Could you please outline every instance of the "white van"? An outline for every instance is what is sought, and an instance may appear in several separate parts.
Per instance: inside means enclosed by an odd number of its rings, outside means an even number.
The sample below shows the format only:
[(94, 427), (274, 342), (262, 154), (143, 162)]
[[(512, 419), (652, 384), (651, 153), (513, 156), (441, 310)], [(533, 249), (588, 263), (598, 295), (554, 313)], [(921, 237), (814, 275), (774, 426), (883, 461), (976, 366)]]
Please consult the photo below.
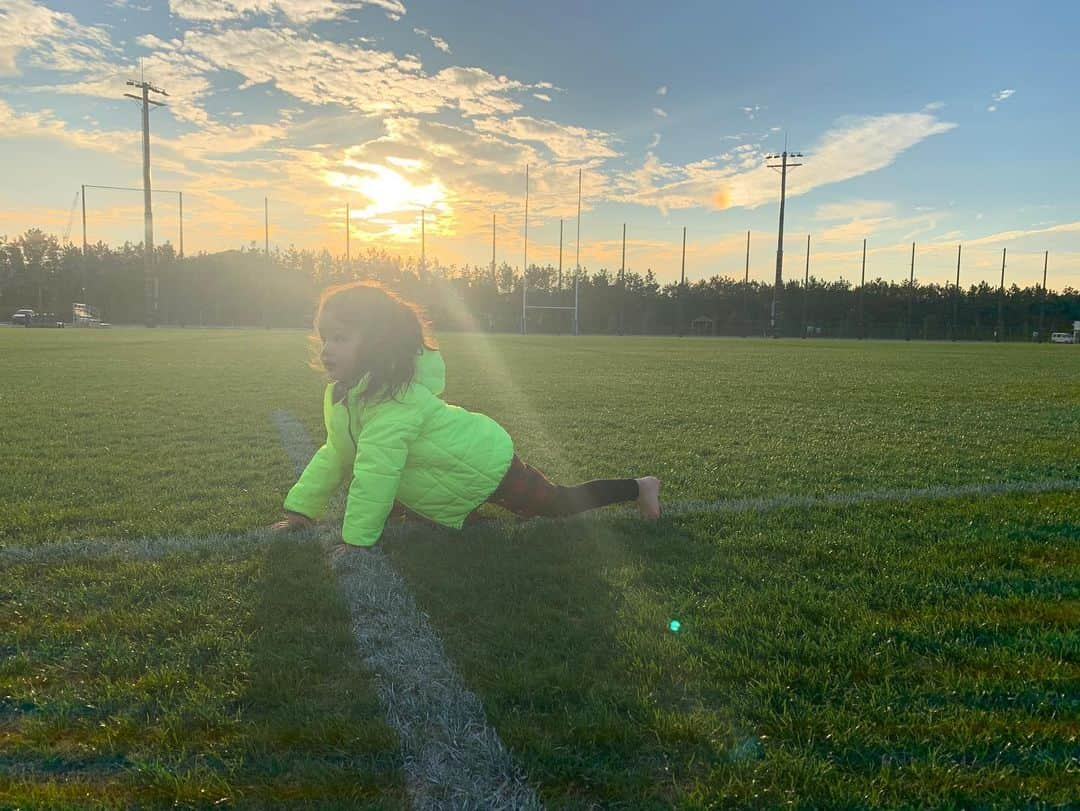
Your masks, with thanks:
[(1050, 337), (1050, 343), (1072, 344), (1076, 341), (1073, 334), (1062, 332), (1053, 332)]

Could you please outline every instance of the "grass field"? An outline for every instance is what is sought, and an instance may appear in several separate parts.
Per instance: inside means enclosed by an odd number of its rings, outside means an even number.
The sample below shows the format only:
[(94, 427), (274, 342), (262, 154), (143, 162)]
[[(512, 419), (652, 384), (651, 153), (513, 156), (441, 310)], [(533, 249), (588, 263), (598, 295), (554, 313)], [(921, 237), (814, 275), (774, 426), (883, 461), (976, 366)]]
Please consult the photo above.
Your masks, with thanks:
[[(459, 533), (406, 526), (381, 544), (445, 643), (450, 658), (547, 808), (938, 807), (1070, 807), (1080, 764), (1080, 489), (1050, 485), (1045, 492), (991, 493), (999, 482), (1080, 482), (1080, 352), (1070, 346), (445, 336), (449, 401), (493, 415), (509, 429), (522, 456), (562, 480), (656, 473), (670, 503), (877, 492), (875, 502), (729, 511), (691, 508), (648, 526), (621, 512), (570, 521), (493, 522)], [(274, 520), (295, 474), (270, 415), (288, 410), (321, 442), (321, 388), (300, 333), (184, 330), (40, 331), (0, 329), (0, 568), (0, 808), (185, 807), (406, 808), (409, 802), (397, 740), (386, 724), (321, 547), (249, 531)], [(150, 555), (136, 541), (147, 537), (178, 539)], [(948, 497), (948, 488), (986, 484), (987, 494)], [(941, 487), (938, 498), (900, 498), (906, 490)]]

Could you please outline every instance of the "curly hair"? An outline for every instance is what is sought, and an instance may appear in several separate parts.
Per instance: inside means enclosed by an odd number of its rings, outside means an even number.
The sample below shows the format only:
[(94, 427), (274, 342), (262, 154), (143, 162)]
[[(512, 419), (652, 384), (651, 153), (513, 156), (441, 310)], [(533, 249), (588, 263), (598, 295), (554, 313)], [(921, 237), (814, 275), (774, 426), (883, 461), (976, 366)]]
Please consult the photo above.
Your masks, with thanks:
[[(350, 382), (354, 385), (366, 376), (367, 384), (361, 395), (362, 400), (371, 403), (392, 399), (407, 387), (415, 375), (416, 359), (426, 349), (434, 350), (439, 347), (430, 333), (430, 324), (421, 308), (373, 279), (332, 286), (321, 293), (314, 324), (315, 332), (311, 339), (317, 345), (321, 344), (320, 323), (328, 316), (348, 329), (360, 332), (363, 350), (357, 367), (335, 383), (334, 400), (343, 398)], [(317, 355), (312, 364), (317, 370), (326, 371)]]

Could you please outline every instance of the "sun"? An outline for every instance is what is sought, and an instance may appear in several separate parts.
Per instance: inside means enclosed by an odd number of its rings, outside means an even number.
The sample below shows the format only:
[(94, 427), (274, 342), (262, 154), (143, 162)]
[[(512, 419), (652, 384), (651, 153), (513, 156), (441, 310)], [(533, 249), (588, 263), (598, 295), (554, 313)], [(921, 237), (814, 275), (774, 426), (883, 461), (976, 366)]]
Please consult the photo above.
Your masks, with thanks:
[[(440, 181), (434, 178), (424, 184), (417, 183), (395, 169), (379, 164), (347, 161), (350, 172), (329, 172), (326, 176), (327, 183), (356, 195), (367, 205), (352, 208), (351, 215), (353, 219), (385, 224), (387, 233), (399, 236), (406, 236), (419, 227), (416, 221), (418, 208), (442, 213), (447, 211), (447, 191)], [(419, 162), (401, 160), (394, 162), (408, 169), (421, 169)]]

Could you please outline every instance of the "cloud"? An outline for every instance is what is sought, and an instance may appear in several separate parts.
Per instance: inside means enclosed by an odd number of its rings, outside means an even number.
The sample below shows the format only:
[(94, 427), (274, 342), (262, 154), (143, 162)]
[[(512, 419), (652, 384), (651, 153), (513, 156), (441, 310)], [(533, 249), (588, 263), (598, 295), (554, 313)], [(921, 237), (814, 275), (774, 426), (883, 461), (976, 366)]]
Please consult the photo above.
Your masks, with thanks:
[(503, 135), (517, 140), (541, 143), (559, 160), (577, 161), (593, 158), (605, 158), (614, 157), (618, 154), (611, 146), (613, 136), (605, 132), (562, 124), (549, 120), (530, 117), (513, 117), (507, 120), (490, 117), (474, 120), (474, 126), (478, 131)]
[(134, 128), (129, 132), (109, 132), (98, 129), (88, 130), (72, 130), (67, 123), (57, 118), (52, 110), (46, 109), (24, 113), (17, 111), (0, 98), (0, 139), (15, 138), (47, 138), (57, 140), (78, 148), (108, 153), (119, 154), (129, 151), (140, 143), (140, 136)]
[(664, 85), (656, 89), (656, 94), (663, 96), (668, 93), (668, 86)]
[(206, 22), (220, 22), (248, 18), (258, 15), (279, 15), (294, 22), (306, 24), (320, 20), (330, 20), (343, 16), (346, 12), (368, 6), (382, 9), (392, 20), (400, 19), (406, 12), (404, 5), (398, 0), (169, 0), (170, 11), (174, 16), (190, 20)]
[(667, 113), (663, 109), (656, 107), (652, 108), (652, 112), (659, 117), (667, 118)]
[(822, 204), (818, 206), (813, 218), (820, 221), (827, 221), (842, 220), (854, 218), (881, 218), (893, 216), (896, 207), (892, 202), (877, 200), (855, 200), (850, 202)]
[(998, 108), (998, 104), (1008, 99), (1015, 94), (1016, 90), (1010, 88), (1008, 89), (1004, 89), (993, 94), (992, 97), (994, 103), (987, 107), (987, 112), (995, 112)]
[(932, 112), (944, 108), (945, 103), (941, 101), (935, 101), (929, 103), (922, 108), (922, 112)]
[[(651, 153), (640, 169), (618, 175), (613, 181), (618, 199), (667, 209), (698, 207), (754, 207), (776, 201), (778, 184), (775, 173), (767, 168), (756, 144), (742, 144), (720, 156), (720, 161), (700, 161), (680, 166), (660, 163)], [(798, 196), (818, 187), (844, 181), (888, 166), (904, 152), (928, 137), (946, 132), (957, 126), (924, 113), (898, 113), (841, 120), (811, 148), (803, 166), (790, 173), (788, 179), (788, 197)]]
[(658, 146), (661, 140), (661, 133), (653, 133), (652, 139), (648, 145), (648, 149), (653, 149)]
[(551, 102), (552, 99), (550, 95), (539, 93), (534, 93), (533, 96), (539, 100), (546, 102)]
[(209, 124), (209, 117), (201, 103), (211, 90), (211, 84), (207, 76), (215, 70), (214, 65), (196, 54), (184, 50), (178, 40), (166, 42), (151, 35), (138, 37), (138, 44), (156, 51), (141, 59), (140, 63), (122, 62), (90, 66), (79, 80), (36, 87), (32, 90), (68, 95), (83, 95), (117, 100), (126, 89), (125, 80), (142, 75), (150, 82), (166, 90), (171, 98), (165, 100), (171, 113), (177, 119), (199, 126)]
[(20, 74), (17, 62), (22, 51), (30, 51), (29, 63), (32, 67), (68, 72), (81, 71), (91, 67), (107, 65), (109, 58), (116, 56), (117, 52), (106, 30), (99, 27), (84, 26), (71, 14), (56, 11), (36, 4), (30, 0), (4, 0), (0, 5), (0, 28), (3, 32), (3, 38), (0, 42), (0, 76), (16, 76)]
[(531, 86), (473, 67), (449, 67), (431, 76), (423, 71), (421, 63), (410, 57), (399, 58), (391, 52), (370, 48), (356, 42), (339, 43), (300, 33), (287, 27), (279, 29), (261, 28), (186, 32), (181, 53), (206, 65), (208, 70), (237, 72), (244, 80), (243, 87), (266, 83), (310, 105), (338, 104), (367, 115), (433, 114), (446, 109), (456, 109), (466, 116), (514, 113), (522, 105), (509, 94)]
[(740, 109), (746, 114), (749, 119), (753, 120), (756, 116), (758, 112), (766, 108), (762, 106), (758, 105), (752, 106), (745, 106)]
[(419, 28), (413, 28), (413, 32), (428, 39), (437, 49), (445, 53), (450, 54), (451, 50), (449, 45), (445, 40), (430, 33), (427, 30)]

